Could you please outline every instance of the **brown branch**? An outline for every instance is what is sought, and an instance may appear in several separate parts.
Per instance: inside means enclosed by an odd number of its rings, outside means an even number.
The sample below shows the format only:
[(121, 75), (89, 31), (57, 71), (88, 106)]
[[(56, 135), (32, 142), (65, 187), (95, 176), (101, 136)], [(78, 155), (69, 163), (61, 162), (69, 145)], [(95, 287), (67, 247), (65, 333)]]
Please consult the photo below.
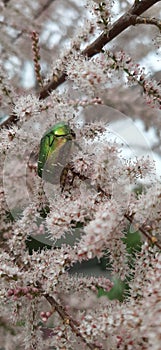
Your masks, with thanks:
[[(102, 32), (102, 34), (82, 51), (82, 54), (89, 58), (90, 58), (99, 53), (100, 53), (104, 46), (116, 37), (126, 29), (132, 25), (137, 25), (139, 20), (138, 18), (141, 14), (147, 10), (152, 6), (157, 3), (161, 1), (161, 0), (144, 0), (140, 1), (136, 0), (131, 8), (123, 15), (116, 21), (113, 24), (107, 34), (107, 31)], [(53, 79), (40, 90), (39, 96), (40, 100), (48, 97), (52, 91), (56, 89), (60, 85), (66, 81), (67, 75), (64, 71), (59, 76), (53, 75)], [(12, 114), (9, 118), (4, 121), (0, 126), (9, 126), (12, 122), (16, 122), (17, 116)]]
[[(45, 293), (40, 282), (38, 281), (36, 282), (36, 286), (38, 289), (40, 294), (43, 295), (50, 304), (52, 307), (52, 309), (56, 311), (62, 319), (63, 323), (69, 326), (74, 334), (81, 339), (84, 344), (91, 350), (103, 350), (102, 346), (91, 343), (89, 343), (81, 333), (79, 329), (79, 325), (78, 321), (74, 320), (71, 315), (69, 315), (65, 308), (55, 300), (55, 298), (51, 296), (47, 293)], [(15, 264), (19, 267), (20, 271), (25, 270), (26, 272), (28, 268), (31, 268), (31, 265), (28, 261), (28, 265), (24, 265), (23, 261), (21, 256), (19, 255), (15, 257), (12, 250), (9, 249), (9, 252), (14, 260)], [(51, 331), (51, 336), (54, 335), (53, 331), (52, 333)]]
[(48, 9), (49, 6), (50, 8), (50, 5), (56, 0), (48, 0), (37, 12), (34, 17), (34, 19), (36, 19), (42, 15), (42, 13)]
[[(146, 230), (143, 226), (139, 226), (141, 227), (138, 227), (138, 229), (148, 240), (150, 242), (155, 245), (161, 250), (161, 244), (160, 244), (155, 236), (151, 236)], [(133, 223), (133, 216), (128, 214), (124, 214), (124, 217), (131, 223)]]
[(78, 321), (74, 320), (71, 315), (69, 315), (65, 308), (55, 300), (55, 298), (46, 293), (43, 292), (41, 284), (38, 282), (37, 284), (39, 289), (43, 295), (46, 299), (59, 315), (65, 324), (69, 326), (74, 334), (81, 339), (84, 344), (91, 350), (103, 350), (102, 347), (102, 346), (94, 344), (88, 342), (81, 333), (79, 329), (79, 325)]
[[(116, 37), (122, 32), (126, 29), (132, 25), (136, 25), (137, 24), (136, 19), (139, 16), (148, 9), (155, 4), (161, 0), (143, 0), (141, 1), (135, 2), (133, 6), (112, 25), (108, 32), (105, 30), (93, 43), (86, 47), (87, 48), (82, 51), (82, 54), (90, 58), (99, 53), (100, 53), (104, 46)], [(64, 82), (67, 76), (65, 72), (64, 72), (56, 79), (51, 80), (40, 92), (40, 99), (44, 99), (48, 96), (49, 96), (51, 92)]]

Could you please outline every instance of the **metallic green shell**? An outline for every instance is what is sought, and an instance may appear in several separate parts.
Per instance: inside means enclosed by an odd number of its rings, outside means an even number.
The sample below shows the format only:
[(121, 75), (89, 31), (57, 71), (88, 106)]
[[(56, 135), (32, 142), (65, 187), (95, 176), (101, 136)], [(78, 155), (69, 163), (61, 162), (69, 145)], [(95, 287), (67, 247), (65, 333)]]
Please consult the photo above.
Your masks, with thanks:
[(67, 164), (70, 153), (72, 142), (75, 138), (75, 134), (68, 124), (66, 124), (63, 122), (59, 122), (46, 132), (43, 136), (40, 143), (40, 147), (38, 163), (38, 175), (46, 181), (52, 183), (56, 183), (60, 180), (60, 176), (63, 169), (66, 164)]

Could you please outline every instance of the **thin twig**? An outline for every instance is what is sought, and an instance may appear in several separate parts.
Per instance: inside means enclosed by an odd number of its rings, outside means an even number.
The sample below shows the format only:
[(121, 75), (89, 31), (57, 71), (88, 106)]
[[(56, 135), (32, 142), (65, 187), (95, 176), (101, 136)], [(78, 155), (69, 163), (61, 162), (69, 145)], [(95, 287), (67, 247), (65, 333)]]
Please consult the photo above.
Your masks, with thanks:
[[(138, 229), (148, 240), (150, 242), (155, 245), (161, 250), (161, 244), (160, 244), (155, 236), (151, 236), (145, 229), (143, 226), (139, 226)], [(124, 217), (131, 223), (133, 223), (133, 216), (126, 213), (125, 215), (124, 213)]]
[(102, 347), (102, 346), (94, 344), (88, 342), (81, 333), (79, 329), (80, 325), (79, 325), (78, 321), (74, 320), (71, 315), (69, 315), (65, 308), (55, 300), (55, 298), (46, 293), (43, 292), (41, 284), (38, 282), (37, 281), (37, 285), (40, 291), (46, 299), (59, 315), (65, 324), (70, 327), (73, 333), (82, 340), (83, 344), (84, 342), (88, 348), (92, 350), (103, 350)]
[(133, 25), (138, 24), (148, 24), (157, 26), (157, 27), (161, 32), (161, 20), (157, 18), (151, 17), (147, 17), (137, 16), (133, 15), (134, 20), (135, 24)]
[(37, 12), (34, 17), (34, 19), (36, 19), (41, 16), (44, 12), (45, 11), (49, 8), (47, 7), (51, 7), (49, 6), (56, 0), (48, 0)]
[[(151, 236), (144, 227), (143, 224), (142, 226), (138, 226), (138, 230), (148, 239), (148, 241), (155, 245), (161, 250), (161, 244), (160, 244), (155, 236)], [(74, 177), (77, 176), (78, 176), (80, 180), (85, 181), (87, 180), (90, 181), (90, 178), (86, 176), (81, 174), (73, 168), (73, 166), (72, 164), (70, 169), (72, 173), (73, 171)], [(112, 198), (111, 194), (107, 193), (106, 191), (101, 188), (101, 186), (99, 186), (95, 189), (103, 195), (105, 195), (108, 199), (108, 200)], [(125, 213), (124, 216), (130, 223), (134, 223), (133, 215), (129, 215), (128, 213)], [(93, 186), (92, 186), (93, 188), (95, 187)]]

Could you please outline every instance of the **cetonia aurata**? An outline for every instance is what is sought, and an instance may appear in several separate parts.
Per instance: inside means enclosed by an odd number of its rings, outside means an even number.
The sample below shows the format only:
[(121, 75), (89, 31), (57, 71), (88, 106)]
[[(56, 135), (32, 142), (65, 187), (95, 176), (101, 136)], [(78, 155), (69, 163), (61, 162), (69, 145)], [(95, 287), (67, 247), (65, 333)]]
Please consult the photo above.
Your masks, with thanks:
[(40, 143), (40, 147), (38, 163), (38, 175), (44, 180), (53, 184), (57, 184), (60, 183), (62, 177), (63, 169), (67, 166), (69, 161), (72, 148), (73, 142), (76, 136), (74, 132), (69, 125), (64, 122), (59, 122), (46, 132), (43, 136)]

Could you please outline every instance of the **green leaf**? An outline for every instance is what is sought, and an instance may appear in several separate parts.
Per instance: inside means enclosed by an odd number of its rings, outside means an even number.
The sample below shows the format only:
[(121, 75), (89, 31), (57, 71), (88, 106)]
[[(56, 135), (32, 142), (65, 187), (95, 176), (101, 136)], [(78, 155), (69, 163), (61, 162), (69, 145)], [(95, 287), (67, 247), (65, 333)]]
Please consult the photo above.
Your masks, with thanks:
[(136, 252), (141, 250), (142, 243), (141, 239), (141, 235), (139, 231), (135, 231), (135, 230), (132, 224), (129, 227), (127, 232), (125, 236), (122, 240), (126, 245), (126, 249), (129, 254), (133, 256)]
[(114, 278), (113, 282), (114, 284), (110, 291), (108, 292), (101, 288), (98, 289), (98, 297), (105, 296), (106, 296), (111, 300), (117, 299), (118, 300), (122, 302), (124, 299), (124, 295), (127, 289), (127, 285), (125, 281), (122, 281), (118, 278)]

